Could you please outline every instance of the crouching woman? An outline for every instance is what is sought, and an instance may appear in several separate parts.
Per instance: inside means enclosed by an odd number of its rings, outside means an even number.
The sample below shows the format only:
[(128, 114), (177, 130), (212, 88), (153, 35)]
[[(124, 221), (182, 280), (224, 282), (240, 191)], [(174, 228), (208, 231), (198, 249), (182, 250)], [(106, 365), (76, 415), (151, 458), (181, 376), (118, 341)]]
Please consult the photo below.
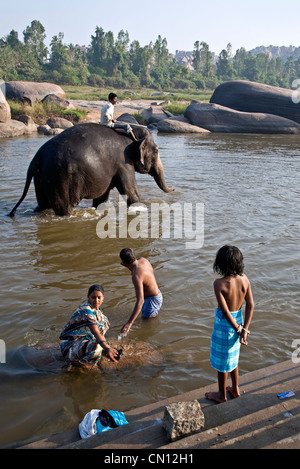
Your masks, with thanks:
[(87, 300), (79, 306), (63, 329), (60, 338), (63, 341), (60, 346), (63, 357), (68, 360), (71, 364), (78, 365), (97, 365), (103, 353), (112, 361), (117, 363), (118, 351), (110, 347), (105, 338), (105, 334), (109, 328), (109, 323), (108, 319), (103, 313), (100, 308), (104, 299), (104, 291), (102, 286), (96, 284), (89, 287)]

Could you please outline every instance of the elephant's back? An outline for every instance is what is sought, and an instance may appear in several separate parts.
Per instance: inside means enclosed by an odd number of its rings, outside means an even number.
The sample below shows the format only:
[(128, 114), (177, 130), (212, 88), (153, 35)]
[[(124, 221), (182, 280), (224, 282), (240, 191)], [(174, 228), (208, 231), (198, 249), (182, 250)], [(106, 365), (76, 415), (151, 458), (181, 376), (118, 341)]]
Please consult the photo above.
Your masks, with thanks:
[(96, 123), (81, 123), (83, 124), (78, 124), (63, 131), (63, 132), (44, 143), (39, 150), (39, 153), (45, 165), (48, 160), (57, 164), (64, 164), (64, 162), (78, 161), (82, 161), (92, 153), (98, 152), (100, 148), (110, 149), (111, 134), (112, 130), (104, 126)]
[(72, 154), (74, 158), (77, 154), (82, 156), (92, 148), (96, 151), (104, 148), (108, 152), (112, 146), (119, 145), (120, 148), (124, 148), (130, 140), (126, 135), (122, 135), (110, 128), (100, 124), (94, 123), (81, 123), (67, 129), (47, 142), (42, 147), (44, 151), (50, 150), (53, 156), (60, 153), (66, 153), (70, 156)]

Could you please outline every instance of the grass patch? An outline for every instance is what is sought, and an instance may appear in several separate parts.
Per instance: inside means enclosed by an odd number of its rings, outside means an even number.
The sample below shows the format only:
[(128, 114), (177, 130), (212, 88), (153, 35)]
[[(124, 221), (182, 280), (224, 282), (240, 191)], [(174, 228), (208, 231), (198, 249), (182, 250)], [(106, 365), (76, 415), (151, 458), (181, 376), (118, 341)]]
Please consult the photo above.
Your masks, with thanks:
[(185, 102), (186, 103), (174, 102), (172, 103), (163, 105), (163, 109), (175, 115), (178, 114), (184, 114), (185, 111), (189, 103)]
[[(173, 102), (183, 101), (189, 103), (193, 100), (205, 102), (209, 102), (211, 96), (213, 92), (212, 90), (172, 90), (172, 89), (161, 92), (146, 88), (144, 89), (119, 89), (115, 92), (120, 100), (130, 99), (133, 100), (139, 100), (143, 99), (155, 101), (157, 100), (161, 100)], [(66, 95), (66, 99), (70, 99), (94, 101), (103, 100), (107, 101), (109, 92), (116, 91), (110, 88), (103, 88), (88, 86), (81, 86), (61, 85)], [(130, 91), (135, 94), (129, 94), (128, 91)]]
[(40, 125), (45, 124), (48, 118), (53, 117), (62, 117), (74, 123), (81, 121), (86, 115), (86, 110), (77, 109), (71, 110), (65, 109), (57, 105), (47, 103), (37, 102), (31, 105), (29, 103), (25, 103), (18, 101), (8, 100), (8, 103), (11, 109), (11, 115), (12, 119), (17, 119), (21, 115), (25, 114), (29, 116), (33, 119), (35, 123)]

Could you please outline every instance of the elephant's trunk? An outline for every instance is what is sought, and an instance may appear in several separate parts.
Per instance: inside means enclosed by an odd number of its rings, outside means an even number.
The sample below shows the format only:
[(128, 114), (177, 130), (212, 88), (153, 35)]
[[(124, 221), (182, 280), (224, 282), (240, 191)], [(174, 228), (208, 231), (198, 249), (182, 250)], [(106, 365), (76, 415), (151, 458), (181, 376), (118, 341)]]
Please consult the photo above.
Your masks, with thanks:
[(174, 187), (170, 186), (168, 186), (166, 182), (165, 177), (163, 166), (160, 158), (158, 154), (158, 156), (156, 160), (149, 173), (152, 177), (153, 176), (157, 184), (160, 189), (167, 193), (174, 191)]

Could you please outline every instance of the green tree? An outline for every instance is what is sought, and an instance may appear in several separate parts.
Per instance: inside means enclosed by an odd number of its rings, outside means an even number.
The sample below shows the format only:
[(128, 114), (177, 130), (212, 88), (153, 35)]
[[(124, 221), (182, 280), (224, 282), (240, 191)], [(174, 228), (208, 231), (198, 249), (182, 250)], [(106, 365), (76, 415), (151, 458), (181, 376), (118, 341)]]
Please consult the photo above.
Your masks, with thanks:
[(231, 62), (230, 51), (230, 44), (228, 44), (226, 49), (223, 49), (220, 54), (219, 57), (216, 67), (216, 74), (220, 79), (225, 80), (229, 80), (234, 78), (234, 70), (233, 66)]
[(210, 77), (212, 74), (212, 54), (209, 49), (209, 45), (205, 42), (202, 41), (200, 45), (201, 45), (200, 54), (201, 70), (204, 77)]
[(166, 38), (163, 38), (159, 35), (153, 46), (155, 62), (155, 65), (159, 67), (166, 67), (168, 63), (168, 58), (169, 52), (167, 46), (167, 42)]
[(29, 53), (30, 53), (41, 62), (43, 61), (47, 54), (47, 48), (44, 43), (46, 36), (44, 27), (38, 20), (32, 21), (30, 26), (27, 26), (26, 30), (23, 33), (24, 39), (24, 43)]
[(67, 65), (68, 65), (69, 62), (68, 49), (67, 45), (63, 43), (64, 33), (61, 32), (57, 35), (53, 36), (50, 44), (51, 50), (51, 57), (50, 68), (53, 70), (60, 70), (62, 66)]
[(236, 51), (236, 53), (233, 59), (233, 67), (235, 71), (236, 76), (240, 78), (244, 78), (245, 74), (245, 72), (247, 53), (246, 49), (242, 47)]
[(112, 70), (112, 74), (121, 73), (119, 74), (123, 75), (127, 73), (129, 69), (129, 58), (127, 52), (128, 47), (129, 43), (129, 35), (127, 31), (121, 30), (118, 34), (117, 38), (114, 45), (112, 57), (112, 64), (111, 62)]
[(150, 71), (151, 63), (154, 52), (152, 46), (152, 42), (147, 46), (141, 47), (139, 41), (133, 41), (130, 46), (130, 66), (132, 71), (138, 78), (142, 86), (151, 86), (152, 81), (151, 80)]
[(200, 48), (200, 43), (201, 42), (197, 41), (194, 43), (193, 58), (193, 66), (196, 72), (199, 72), (201, 67), (201, 63)]
[(19, 40), (18, 36), (18, 32), (14, 30), (13, 30), (7, 35), (6, 40), (6, 44), (14, 50), (21, 50), (22, 46), (23, 48), (23, 43)]
[(97, 25), (95, 32), (95, 36), (91, 35), (91, 43), (88, 52), (88, 58), (90, 65), (96, 68), (100, 66), (100, 68), (104, 66), (104, 62), (107, 57), (107, 40), (106, 35), (102, 27), (100, 29)]

